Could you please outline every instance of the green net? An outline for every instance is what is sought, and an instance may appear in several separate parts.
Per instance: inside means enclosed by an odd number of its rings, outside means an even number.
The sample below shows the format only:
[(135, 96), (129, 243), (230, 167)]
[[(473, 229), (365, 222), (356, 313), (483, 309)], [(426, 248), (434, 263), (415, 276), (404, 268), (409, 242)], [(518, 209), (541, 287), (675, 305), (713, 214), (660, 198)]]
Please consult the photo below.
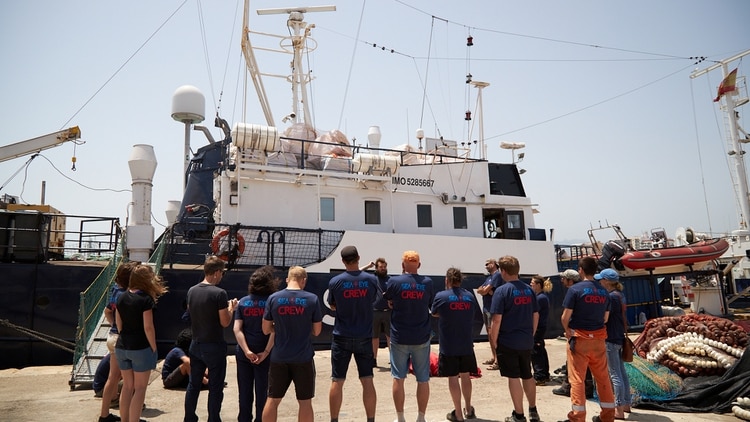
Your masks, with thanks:
[(101, 316), (109, 298), (109, 294), (114, 281), (117, 268), (123, 260), (123, 247), (125, 241), (119, 243), (114, 255), (106, 266), (88, 288), (80, 294), (78, 325), (76, 331), (76, 344), (74, 358), (74, 366), (86, 352), (90, 342), (98, 328)]
[(657, 363), (652, 363), (647, 360), (635, 355), (632, 363), (625, 363), (625, 367), (631, 388), (633, 402), (637, 403), (643, 399), (648, 399), (660, 401), (667, 400), (673, 398), (682, 390), (683, 384), (682, 378), (670, 369)]

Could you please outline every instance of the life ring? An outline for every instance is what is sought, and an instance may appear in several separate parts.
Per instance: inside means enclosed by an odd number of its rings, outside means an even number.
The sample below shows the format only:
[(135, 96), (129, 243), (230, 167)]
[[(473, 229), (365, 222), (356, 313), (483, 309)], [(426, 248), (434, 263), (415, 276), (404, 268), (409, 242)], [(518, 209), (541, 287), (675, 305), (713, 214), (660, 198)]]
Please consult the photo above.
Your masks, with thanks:
[[(229, 257), (229, 251), (225, 251), (220, 254), (220, 250), (219, 246), (222, 238), (230, 234), (229, 229), (222, 229), (212, 240), (211, 245), (211, 249), (213, 253), (221, 259), (227, 261)], [(245, 247), (245, 241), (240, 233), (236, 233), (237, 245), (237, 250), (240, 256), (244, 253)]]

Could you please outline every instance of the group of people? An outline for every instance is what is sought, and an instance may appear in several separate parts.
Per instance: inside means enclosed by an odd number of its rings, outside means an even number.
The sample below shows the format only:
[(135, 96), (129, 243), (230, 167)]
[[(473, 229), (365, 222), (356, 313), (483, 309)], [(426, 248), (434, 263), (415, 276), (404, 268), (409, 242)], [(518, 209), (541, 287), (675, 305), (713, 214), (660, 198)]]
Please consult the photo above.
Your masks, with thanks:
[[(505, 422), (525, 422), (524, 396), (530, 422), (540, 422), (536, 404), (536, 386), (549, 381), (549, 363), (544, 342), (552, 282), (536, 276), (529, 283), (519, 280), (520, 262), (512, 255), (486, 261), (489, 278), (477, 291), (484, 297), (481, 309), (473, 292), (462, 287), (464, 277), (457, 267), (446, 270), (445, 289), (437, 291), (431, 279), (418, 273), (421, 263), (417, 251), (403, 252), (400, 274), (388, 277), (386, 260), (380, 258), (360, 268), (360, 256), (355, 245), (340, 249), (345, 271), (329, 280), (327, 304), (335, 313), (331, 344), (331, 383), (329, 393), (330, 422), (337, 422), (343, 399), (343, 388), (352, 356), (356, 364), (367, 422), (375, 420), (377, 397), (372, 379), (382, 332), (386, 335), (393, 381), (392, 395), (398, 422), (404, 422), (405, 380), (410, 370), (416, 378), (417, 422), (424, 422), (430, 394), (431, 317), (438, 318), (439, 347), (437, 376), (446, 377), (454, 408), (445, 416), (450, 422), (477, 418), (471, 402), (472, 388), (470, 374), (476, 372), (477, 362), (473, 348), (472, 326), (475, 313), (482, 309), (493, 356), (486, 363), (506, 378), (514, 410)], [(204, 280), (188, 290), (187, 301), (192, 337), (188, 346), (175, 347), (175, 363), (163, 372), (165, 387), (185, 385), (184, 422), (198, 421), (196, 410), (201, 388), (208, 387), (208, 421), (220, 421), (226, 374), (226, 345), (223, 330), (233, 322), (236, 350), (240, 421), (276, 421), (279, 404), (294, 382), (300, 421), (313, 421), (312, 399), (315, 393), (315, 371), (312, 338), (322, 331), (322, 305), (318, 296), (305, 290), (307, 275), (303, 267), (293, 266), (288, 271), (285, 289), (281, 290), (273, 266), (261, 267), (250, 276), (247, 296), (232, 300), (219, 285), (225, 271), (225, 261), (210, 255), (204, 262)], [(588, 367), (596, 379), (602, 411), (595, 421), (611, 422), (630, 410), (630, 390), (619, 353), (627, 330), (621, 286), (614, 271), (607, 269), (596, 275), (596, 261), (584, 257), (578, 271), (581, 280), (569, 285), (563, 304), (562, 326), (569, 341), (567, 361), (572, 407), (567, 420), (584, 422), (586, 414), (583, 380)], [(122, 419), (139, 422), (149, 374), (157, 364), (152, 312), (155, 301), (167, 288), (148, 266), (129, 262), (118, 269), (118, 290), (107, 313), (119, 335), (115, 342), (109, 380), (104, 388), (100, 422), (121, 420), (108, 412), (109, 401), (116, 393), (117, 380), (122, 376), (124, 385), (119, 399)], [(374, 274), (365, 271), (374, 267)]]

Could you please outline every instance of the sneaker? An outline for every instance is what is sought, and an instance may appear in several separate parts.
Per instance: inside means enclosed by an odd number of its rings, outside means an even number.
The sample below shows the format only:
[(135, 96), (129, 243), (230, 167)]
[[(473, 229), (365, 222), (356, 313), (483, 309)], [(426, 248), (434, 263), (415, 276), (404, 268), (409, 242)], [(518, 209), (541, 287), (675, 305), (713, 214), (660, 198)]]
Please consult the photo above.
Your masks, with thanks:
[(535, 382), (537, 386), (544, 386), (551, 380), (548, 378), (544, 379), (536, 379)]
[(456, 415), (455, 410), (452, 411), (446, 415), (446, 419), (449, 421), (454, 422), (463, 421), (463, 419), (458, 419)]
[(103, 390), (98, 390), (96, 391), (95, 392), (94, 397), (98, 398), (102, 398), (103, 392)]
[(100, 422), (117, 422), (121, 421), (121, 417), (117, 416), (110, 413), (105, 417), (99, 417), (98, 420)]
[(538, 413), (536, 408), (529, 408), (529, 422), (540, 422), (540, 417)]
[(570, 385), (565, 383), (563, 385), (559, 387), (552, 390), (552, 393), (556, 395), (566, 396), (570, 397)]
[(465, 419), (476, 419), (475, 410), (473, 406), (472, 407), (471, 405), (470, 410), (464, 409), (464, 413)]
[(518, 415), (513, 411), (511, 416), (505, 418), (505, 422), (526, 422), (527, 420), (525, 416), (523, 415)]

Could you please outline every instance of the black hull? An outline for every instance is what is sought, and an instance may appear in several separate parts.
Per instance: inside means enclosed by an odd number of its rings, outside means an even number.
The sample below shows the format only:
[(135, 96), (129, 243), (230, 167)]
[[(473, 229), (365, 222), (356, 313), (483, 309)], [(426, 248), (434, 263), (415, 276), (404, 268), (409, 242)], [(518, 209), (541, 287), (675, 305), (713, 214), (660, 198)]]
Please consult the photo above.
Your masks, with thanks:
[[(2, 287), (4, 294), (0, 295), (0, 320), (7, 320), (13, 324), (73, 343), (77, 331), (80, 295), (102, 270), (103, 266), (92, 266), (86, 263), (61, 265), (46, 263), (36, 264), (0, 263), (0, 272), (3, 276)], [(179, 332), (190, 325), (184, 318), (186, 294), (189, 288), (203, 279), (202, 269), (174, 269), (164, 268), (161, 273), (171, 291), (159, 299), (155, 313), (155, 322), (159, 355), (162, 359), (173, 346)], [(0, 325), (0, 369), (36, 366), (73, 364), (73, 353), (67, 351), (11, 328)], [(247, 287), (251, 269), (229, 271), (219, 285), (227, 291), (230, 298), (239, 298), (247, 294)], [(313, 339), (316, 349), (327, 349), (330, 344), (333, 314), (328, 308), (324, 306), (324, 321), (322, 333)], [(322, 298), (332, 274), (309, 273), (306, 289)], [(484, 340), (482, 315), (477, 311), (473, 330), (477, 340)], [(233, 355), (236, 344), (231, 328), (224, 331), (229, 353)], [(483, 282), (484, 276), (467, 277), (464, 287), (471, 289), (478, 287)], [(433, 277), (436, 289), (442, 289), (444, 285), (443, 277)], [(433, 319), (433, 330), (437, 332), (437, 319)], [(280, 279), (284, 280), (285, 274), (279, 273)]]

